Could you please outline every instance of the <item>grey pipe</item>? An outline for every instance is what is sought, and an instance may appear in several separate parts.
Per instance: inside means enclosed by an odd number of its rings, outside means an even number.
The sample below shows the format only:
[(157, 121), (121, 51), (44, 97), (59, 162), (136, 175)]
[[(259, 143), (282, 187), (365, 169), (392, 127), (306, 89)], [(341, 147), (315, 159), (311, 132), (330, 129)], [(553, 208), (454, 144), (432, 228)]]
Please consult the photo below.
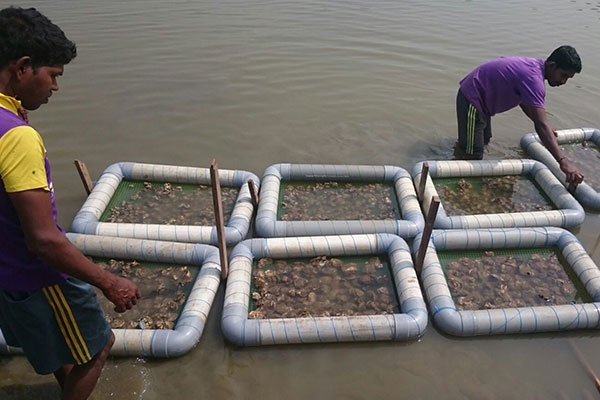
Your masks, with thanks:
[[(414, 237), (424, 225), (424, 221), (409, 173), (400, 167), (388, 166), (341, 165), (305, 164), (285, 164), (271, 165), (265, 170), (261, 186), (260, 199), (256, 220), (256, 230), (262, 237), (281, 237), (375, 233), (391, 233), (406, 238)], [(402, 220), (356, 220), (334, 221), (277, 221), (277, 213), (281, 181), (291, 180), (326, 181), (332, 180), (350, 182), (389, 182), (394, 184), (402, 216)]]
[[(408, 246), (400, 237), (388, 234), (321, 236), (272, 239), (255, 239), (243, 241), (236, 246), (231, 254), (230, 269), (225, 296), (221, 325), (223, 333), (228, 340), (238, 345), (249, 346), (276, 344), (386, 340), (409, 340), (422, 336), (427, 324), (427, 312), (413, 266)], [(373, 315), (334, 317), (285, 318), (269, 319), (248, 319), (250, 295), (252, 261), (256, 258), (267, 257), (278, 258), (301, 257), (311, 257), (321, 255), (336, 256), (378, 254), (382, 253), (389, 255), (394, 275), (394, 281), (398, 292), (401, 314)]]
[[(132, 180), (158, 182), (167, 181), (175, 183), (211, 185), (210, 172), (208, 168), (199, 168), (126, 162), (120, 162), (107, 167), (96, 184), (94, 188), (75, 217), (71, 227), (74, 232), (97, 235), (183, 242), (218, 244), (216, 226), (198, 226), (176, 225), (121, 223), (98, 222), (114, 194), (120, 182), (125, 179)], [(222, 186), (241, 187), (232, 214), (225, 227), (225, 237), (228, 245), (233, 245), (245, 238), (248, 232), (254, 210), (247, 181), (252, 179), (258, 192), (259, 179), (251, 172), (221, 169), (219, 173), (219, 180)]]
[[(569, 228), (581, 225), (585, 217), (585, 212), (581, 206), (557, 179), (545, 165), (533, 160), (519, 160), (447, 161), (429, 161), (429, 174), (426, 182), (423, 199), (421, 206), (424, 213), (428, 211), (433, 197), (439, 195), (435, 187), (433, 178), (521, 175), (529, 176), (537, 183), (556, 206), (558, 210), (486, 214), (455, 216), (449, 216), (441, 203), (439, 207), (435, 221), (434, 227), (438, 229), (508, 228), (517, 227), (554, 226)], [(413, 167), (412, 174), (415, 185), (420, 183), (423, 161)]]
[[(563, 185), (567, 188), (566, 178), (565, 174), (561, 171), (558, 163), (542, 143), (539, 137), (536, 133), (530, 133), (523, 136), (520, 143), (522, 148), (532, 157), (546, 165)], [(560, 130), (556, 132), (557, 136), (557, 140), (559, 144), (575, 143), (579, 142), (590, 141), (600, 148), (600, 130), (592, 128), (583, 128), (579, 129)], [(586, 183), (585, 178), (582, 183), (577, 186), (574, 193), (575, 198), (585, 207), (594, 210), (600, 210), (600, 193), (595, 189)]]
[[(587, 329), (596, 329), (600, 327), (600, 271), (573, 234), (562, 228), (542, 228), (485, 229), (469, 230), (434, 230), (427, 250), (423, 267), (420, 275), (433, 321), (443, 331), (449, 334), (459, 336), (491, 335), (513, 333), (523, 333)], [(508, 308), (487, 310), (459, 311), (453, 300), (442, 268), (437, 255), (437, 250), (505, 249), (557, 246), (588, 292), (594, 303), (575, 304), (552, 306)], [(417, 253), (421, 240), (420, 234), (415, 240), (413, 246), (413, 255)]]

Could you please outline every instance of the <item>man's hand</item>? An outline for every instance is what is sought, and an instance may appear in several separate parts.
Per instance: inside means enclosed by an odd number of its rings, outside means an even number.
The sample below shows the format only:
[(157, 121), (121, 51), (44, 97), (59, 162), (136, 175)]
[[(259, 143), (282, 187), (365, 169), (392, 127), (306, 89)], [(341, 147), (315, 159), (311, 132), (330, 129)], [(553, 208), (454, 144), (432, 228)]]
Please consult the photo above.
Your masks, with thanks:
[(565, 157), (560, 159), (559, 163), (561, 171), (566, 174), (566, 181), (571, 183), (578, 184), (582, 182), (584, 178), (583, 173), (576, 167)]
[(141, 298), (139, 290), (135, 284), (127, 279), (116, 276), (111, 274), (111, 276), (106, 284), (101, 289), (105, 297), (115, 305), (114, 310), (119, 313), (125, 312), (126, 310), (130, 309), (137, 303), (137, 299)]
[(565, 173), (567, 182), (577, 185), (583, 181), (584, 176), (581, 171), (574, 166), (567, 158), (564, 154), (557, 141), (557, 133), (555, 128), (548, 123), (545, 110), (537, 107), (521, 105), (521, 107), (524, 112), (534, 123), (535, 129), (542, 143), (559, 163), (561, 171)]

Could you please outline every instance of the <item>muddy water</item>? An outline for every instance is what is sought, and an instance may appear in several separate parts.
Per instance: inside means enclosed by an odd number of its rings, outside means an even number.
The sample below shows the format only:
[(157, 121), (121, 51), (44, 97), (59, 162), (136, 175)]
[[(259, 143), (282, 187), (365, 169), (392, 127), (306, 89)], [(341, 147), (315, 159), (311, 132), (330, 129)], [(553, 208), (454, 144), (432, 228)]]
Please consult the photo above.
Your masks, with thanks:
[[(600, 33), (600, 6), (596, 0), (552, 2), (539, 0), (489, 1), (272, 1), (96, 1), (28, 1), (46, 13), (78, 43), (79, 55), (60, 80), (61, 88), (49, 104), (29, 116), (42, 133), (52, 162), (61, 222), (66, 228), (86, 197), (71, 162), (75, 157), (84, 160), (95, 178), (113, 161), (136, 161), (207, 167), (215, 157), (221, 168), (244, 169), (260, 175), (267, 166), (275, 162), (388, 164), (410, 169), (418, 160), (450, 158), (456, 132), (454, 103), (458, 81), (480, 62), (499, 55), (545, 56), (559, 44), (574, 44), (583, 58), (583, 72), (561, 88), (548, 88), (547, 101), (550, 123), (558, 128), (600, 126), (597, 110), (600, 103), (600, 53), (596, 44)], [(186, 356), (172, 360), (117, 359), (109, 361), (95, 393), (96, 399), (201, 399), (306, 399), (418, 398), (455, 399), (532, 399), (593, 398), (597, 390), (574, 355), (571, 345), (575, 344), (600, 373), (600, 339), (595, 331), (486, 338), (460, 339), (441, 335), (431, 324), (421, 340), (410, 343), (338, 344), (239, 349), (225, 342), (220, 331), (221, 288), (199, 345)], [(58, 391), (49, 377), (36, 377), (22, 357), (0, 357), (0, 399), (53, 399)], [(493, 118), (494, 135), (486, 158), (523, 157), (518, 145), (520, 137), (534, 128), (518, 109)], [(591, 213), (576, 234), (598, 264), (599, 215)]]

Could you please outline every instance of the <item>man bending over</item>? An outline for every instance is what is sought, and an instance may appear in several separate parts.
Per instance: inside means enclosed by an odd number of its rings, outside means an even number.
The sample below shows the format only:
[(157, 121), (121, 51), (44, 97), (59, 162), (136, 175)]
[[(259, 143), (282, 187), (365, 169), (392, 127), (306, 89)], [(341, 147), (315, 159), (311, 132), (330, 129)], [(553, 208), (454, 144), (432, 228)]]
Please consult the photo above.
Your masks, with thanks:
[(491, 116), (519, 106), (528, 117), (533, 121), (535, 129), (544, 145), (558, 162), (568, 181), (577, 184), (583, 180), (583, 174), (566, 157), (557, 142), (553, 128), (548, 123), (545, 108), (545, 79), (551, 87), (563, 85), (577, 73), (581, 72), (582, 67), (580, 57), (572, 46), (560, 46), (546, 60), (533, 58), (517, 57), (505, 57), (492, 60), (477, 67), (460, 82), (456, 103), (458, 127), (457, 157), (464, 159), (482, 159), (484, 146), (491, 140)]

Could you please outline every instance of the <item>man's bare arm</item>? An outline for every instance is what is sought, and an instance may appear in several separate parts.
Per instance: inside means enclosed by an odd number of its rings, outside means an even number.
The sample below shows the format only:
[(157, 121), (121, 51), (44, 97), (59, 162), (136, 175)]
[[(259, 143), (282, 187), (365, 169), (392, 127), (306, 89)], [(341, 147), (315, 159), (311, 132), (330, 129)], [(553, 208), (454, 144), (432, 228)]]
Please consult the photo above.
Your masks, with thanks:
[(110, 301), (115, 304), (116, 312), (123, 312), (133, 306), (140, 297), (139, 291), (135, 284), (126, 279), (118, 277), (96, 265), (84, 256), (58, 229), (54, 221), (52, 213), (50, 193), (42, 189), (36, 189), (7, 194), (16, 210), (22, 226), (28, 247), (32, 252), (56, 269), (99, 288)]
[(572, 182), (577, 184), (581, 183), (584, 177), (583, 173), (569, 161), (558, 144), (558, 143), (553, 130), (547, 121), (546, 113), (543, 108), (521, 105), (523, 112), (533, 121), (535, 129), (543, 144), (550, 152), (559, 164), (562, 171), (565, 173), (567, 182)]

